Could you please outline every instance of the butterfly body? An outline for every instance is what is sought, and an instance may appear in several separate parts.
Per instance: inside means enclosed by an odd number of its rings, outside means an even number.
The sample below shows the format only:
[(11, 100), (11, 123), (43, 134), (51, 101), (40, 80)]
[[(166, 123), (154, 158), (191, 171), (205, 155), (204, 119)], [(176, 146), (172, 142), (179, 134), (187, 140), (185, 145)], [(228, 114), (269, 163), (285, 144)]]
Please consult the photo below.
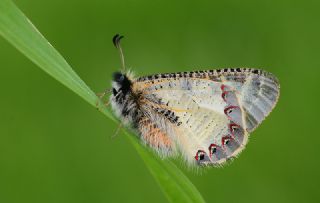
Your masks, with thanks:
[(159, 74), (137, 78), (132, 77), (125, 73), (115, 73), (113, 81), (113, 93), (110, 98), (113, 109), (118, 117), (125, 123), (136, 129), (141, 140), (157, 152), (161, 157), (176, 156), (181, 155), (189, 165), (214, 166), (222, 164), (227, 160), (237, 156), (244, 148), (248, 140), (249, 133), (253, 131), (271, 111), (277, 102), (279, 95), (279, 84), (277, 79), (271, 74), (262, 70), (245, 68), (230, 68), (226, 69)]

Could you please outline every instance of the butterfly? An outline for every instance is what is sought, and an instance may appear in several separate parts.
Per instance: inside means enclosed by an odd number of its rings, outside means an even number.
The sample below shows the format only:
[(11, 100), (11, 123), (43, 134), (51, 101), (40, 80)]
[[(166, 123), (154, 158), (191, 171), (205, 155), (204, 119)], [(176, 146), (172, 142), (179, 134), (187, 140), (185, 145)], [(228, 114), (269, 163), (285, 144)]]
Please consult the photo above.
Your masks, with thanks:
[[(278, 79), (272, 74), (262, 70), (249, 68), (224, 68), (226, 69), (191, 71), (187, 72), (165, 73), (157, 74), (136, 78), (129, 72), (124, 70), (113, 73), (112, 88), (110, 99), (111, 107), (122, 123), (134, 129), (143, 143), (152, 148), (161, 158), (182, 156), (188, 166), (218, 166), (235, 157), (244, 149), (248, 141), (249, 136), (274, 108), (279, 98), (280, 88)], [(113, 43), (119, 49), (123, 70), (125, 66), (120, 41), (123, 36), (117, 35), (113, 39)]]

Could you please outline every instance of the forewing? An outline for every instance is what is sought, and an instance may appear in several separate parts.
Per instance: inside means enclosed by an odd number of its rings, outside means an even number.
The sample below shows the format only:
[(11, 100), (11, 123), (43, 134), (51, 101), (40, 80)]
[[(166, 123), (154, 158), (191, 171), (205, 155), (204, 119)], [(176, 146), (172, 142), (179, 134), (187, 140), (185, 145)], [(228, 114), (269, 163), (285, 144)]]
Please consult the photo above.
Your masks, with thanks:
[(158, 121), (153, 123), (152, 119), (155, 120), (155, 118), (152, 116), (145, 115), (139, 122), (138, 129), (140, 133), (141, 137), (141, 138), (145, 143), (146, 144), (152, 148), (162, 157), (169, 156), (173, 153), (175, 149), (174, 144), (170, 138), (168, 136), (168, 125), (166, 125), (166, 128), (162, 128), (159, 122), (161, 118), (156, 119)]
[[(244, 147), (247, 142), (248, 137), (248, 133), (253, 131), (271, 111), (277, 101), (279, 94), (279, 87), (277, 79), (270, 74), (260, 70), (252, 69), (242, 69), (230, 69), (163, 74), (156, 75), (139, 78), (134, 84), (135, 91), (141, 91), (143, 99), (145, 100), (144, 105), (151, 109), (155, 114), (163, 116), (168, 120), (166, 121), (174, 126), (168, 135), (175, 143), (189, 163), (197, 163), (203, 165), (219, 164), (230, 158), (236, 156)], [(153, 123), (158, 123), (157, 119), (151, 119)]]

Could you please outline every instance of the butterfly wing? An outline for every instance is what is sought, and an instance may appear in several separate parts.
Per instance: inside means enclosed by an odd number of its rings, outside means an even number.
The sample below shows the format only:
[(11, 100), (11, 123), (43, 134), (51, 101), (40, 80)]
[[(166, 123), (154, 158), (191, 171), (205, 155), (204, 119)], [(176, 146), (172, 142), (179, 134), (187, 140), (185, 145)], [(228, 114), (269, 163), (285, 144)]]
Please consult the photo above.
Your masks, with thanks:
[[(155, 119), (154, 117), (144, 116), (143, 117), (139, 122), (138, 129), (140, 133), (141, 137), (141, 138), (144, 142), (155, 150), (163, 157), (169, 156), (173, 153), (175, 148), (174, 143), (172, 143), (172, 140), (168, 137), (167, 132), (168, 126), (165, 128), (161, 128), (161, 126), (159, 126), (159, 120), (160, 118), (157, 119), (158, 122), (156, 123), (151, 120), (151, 118)], [(143, 110), (146, 112), (146, 109)]]
[(227, 69), (154, 75), (140, 78), (135, 81), (133, 89), (136, 91), (141, 91), (143, 101), (141, 107), (150, 121), (165, 131), (167, 136), (175, 145), (189, 163), (196, 163), (203, 165), (220, 164), (231, 158), (236, 156), (246, 145), (248, 138), (248, 133), (252, 132), (272, 110), (276, 103), (279, 96), (279, 84), (277, 79), (269, 73), (255, 69), (237, 68), (239, 69)]

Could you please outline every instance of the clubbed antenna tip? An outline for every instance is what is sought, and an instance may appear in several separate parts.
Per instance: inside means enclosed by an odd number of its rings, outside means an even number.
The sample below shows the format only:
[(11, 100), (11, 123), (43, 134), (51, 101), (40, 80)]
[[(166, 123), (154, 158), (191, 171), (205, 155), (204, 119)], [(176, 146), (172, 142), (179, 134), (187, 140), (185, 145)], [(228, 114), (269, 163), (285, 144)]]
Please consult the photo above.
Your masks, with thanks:
[(115, 47), (119, 48), (120, 42), (120, 40), (125, 36), (122, 36), (118, 34), (116, 34), (113, 38), (112, 40)]
[(120, 57), (122, 67), (122, 71), (124, 74), (126, 69), (125, 66), (125, 62), (123, 53), (122, 49), (120, 45), (120, 40), (125, 36), (122, 36), (118, 34), (116, 34), (113, 38), (112, 40), (114, 45), (119, 51)]

